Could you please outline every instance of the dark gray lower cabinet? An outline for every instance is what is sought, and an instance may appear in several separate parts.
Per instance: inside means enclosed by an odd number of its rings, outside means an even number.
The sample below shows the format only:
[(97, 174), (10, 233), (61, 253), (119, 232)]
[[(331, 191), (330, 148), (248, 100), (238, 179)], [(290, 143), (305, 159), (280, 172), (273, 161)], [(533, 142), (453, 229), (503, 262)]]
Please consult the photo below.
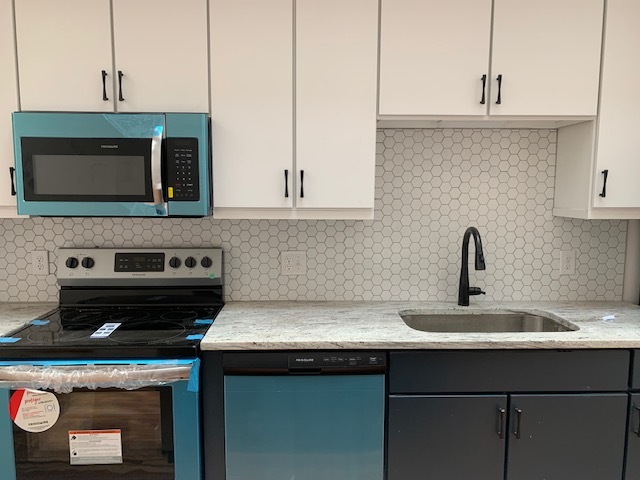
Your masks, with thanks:
[(574, 479), (613, 480), (622, 478), (627, 411), (627, 394), (588, 394), (566, 395), (559, 394), (539, 395), (511, 395), (510, 422), (511, 432), (508, 445), (507, 480), (561, 480)]
[(625, 480), (640, 480), (640, 394), (630, 394), (630, 406), (628, 430), (627, 457), (626, 471)]
[(388, 480), (424, 480), (428, 479), (447, 480), (497, 480), (503, 478), (505, 454), (507, 396), (503, 395), (463, 396), (412, 396), (394, 395), (389, 398)]

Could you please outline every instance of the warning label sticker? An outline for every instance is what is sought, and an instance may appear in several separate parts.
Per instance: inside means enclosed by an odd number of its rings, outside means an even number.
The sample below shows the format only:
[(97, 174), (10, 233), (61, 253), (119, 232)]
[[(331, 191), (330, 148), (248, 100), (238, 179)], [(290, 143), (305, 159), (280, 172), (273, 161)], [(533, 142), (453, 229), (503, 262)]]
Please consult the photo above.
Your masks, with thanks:
[(49, 429), (57, 422), (60, 413), (58, 400), (53, 393), (29, 389), (19, 389), (12, 394), (9, 404), (9, 410), (10, 416), (14, 423), (20, 428), (28, 432), (36, 433), (45, 431)]
[(121, 433), (121, 429), (115, 429), (111, 430), (91, 430), (69, 431), (70, 465), (88, 465), (111, 464), (123, 464)]

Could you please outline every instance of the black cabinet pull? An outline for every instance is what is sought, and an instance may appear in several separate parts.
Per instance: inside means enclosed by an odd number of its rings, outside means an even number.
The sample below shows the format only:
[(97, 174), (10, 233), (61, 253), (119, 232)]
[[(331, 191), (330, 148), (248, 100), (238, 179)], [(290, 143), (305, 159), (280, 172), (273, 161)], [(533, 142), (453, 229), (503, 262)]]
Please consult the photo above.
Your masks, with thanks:
[(606, 196), (606, 187), (608, 175), (608, 169), (606, 169), (601, 172), (604, 176), (603, 187), (602, 191), (599, 195), (600, 197), (605, 198)]
[(500, 439), (504, 439), (505, 437), (504, 433), (505, 431), (505, 427), (506, 411), (503, 407), (498, 409), (499, 415), (498, 432), (497, 432)]
[[(633, 408), (638, 414), (638, 426), (637, 430), (634, 426), (633, 430), (633, 434), (634, 432), (639, 438), (640, 436), (640, 407), (634, 404), (633, 407)], [(634, 421), (632, 417), (632, 419), (632, 424)]]
[(300, 189), (300, 198), (304, 198), (304, 170), (301, 170), (300, 173), (300, 180), (301, 184)]
[(484, 105), (486, 102), (485, 94), (486, 92), (486, 85), (487, 75), (485, 74), (481, 77), (482, 83), (482, 95), (481, 99), (480, 104)]
[(124, 75), (122, 71), (120, 70), (118, 70), (119, 86), (119, 101), (124, 101), (122, 90), (122, 78)]
[(516, 436), (516, 440), (521, 438), (521, 424), (522, 410), (517, 408), (515, 409), (516, 415), (516, 424), (514, 434)]
[(495, 103), (499, 105), (500, 103), (501, 105), (501, 94), (502, 78), (502, 74), (499, 74), (496, 79), (498, 83), (498, 92), (497, 99)]
[(107, 96), (106, 85), (106, 78), (108, 74), (107, 73), (105, 70), (102, 70), (102, 75), (103, 97), (103, 101), (107, 101), (109, 100)]
[(288, 169), (286, 169), (284, 170), (285, 186), (285, 195), (284, 193), (285, 198), (287, 198), (289, 197), (288, 186)]
[(16, 196), (15, 181), (14, 182), (15, 172), (15, 168), (13, 167), (9, 167), (10, 176), (11, 182), (11, 196)]

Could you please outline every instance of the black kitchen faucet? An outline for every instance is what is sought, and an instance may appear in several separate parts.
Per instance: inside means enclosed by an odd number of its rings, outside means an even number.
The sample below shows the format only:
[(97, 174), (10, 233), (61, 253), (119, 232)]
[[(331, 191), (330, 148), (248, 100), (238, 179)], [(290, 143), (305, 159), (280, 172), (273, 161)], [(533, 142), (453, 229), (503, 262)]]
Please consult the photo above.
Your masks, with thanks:
[(486, 270), (480, 234), (478, 230), (474, 227), (468, 227), (463, 236), (462, 251), (462, 266), (459, 287), (458, 305), (463, 306), (469, 306), (469, 295), (475, 295), (486, 294), (478, 287), (469, 287), (469, 268), (468, 264), (469, 244), (470, 236), (473, 235), (475, 246), (475, 270)]

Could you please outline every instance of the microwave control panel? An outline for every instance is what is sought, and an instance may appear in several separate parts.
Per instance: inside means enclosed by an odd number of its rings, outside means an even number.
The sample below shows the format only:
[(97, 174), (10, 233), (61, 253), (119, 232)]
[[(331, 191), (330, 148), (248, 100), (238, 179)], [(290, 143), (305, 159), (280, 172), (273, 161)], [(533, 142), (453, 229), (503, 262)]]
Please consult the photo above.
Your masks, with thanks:
[(197, 138), (180, 138), (170, 137), (166, 139), (167, 177), (167, 199), (170, 201), (199, 201), (200, 197), (199, 186), (198, 143)]

